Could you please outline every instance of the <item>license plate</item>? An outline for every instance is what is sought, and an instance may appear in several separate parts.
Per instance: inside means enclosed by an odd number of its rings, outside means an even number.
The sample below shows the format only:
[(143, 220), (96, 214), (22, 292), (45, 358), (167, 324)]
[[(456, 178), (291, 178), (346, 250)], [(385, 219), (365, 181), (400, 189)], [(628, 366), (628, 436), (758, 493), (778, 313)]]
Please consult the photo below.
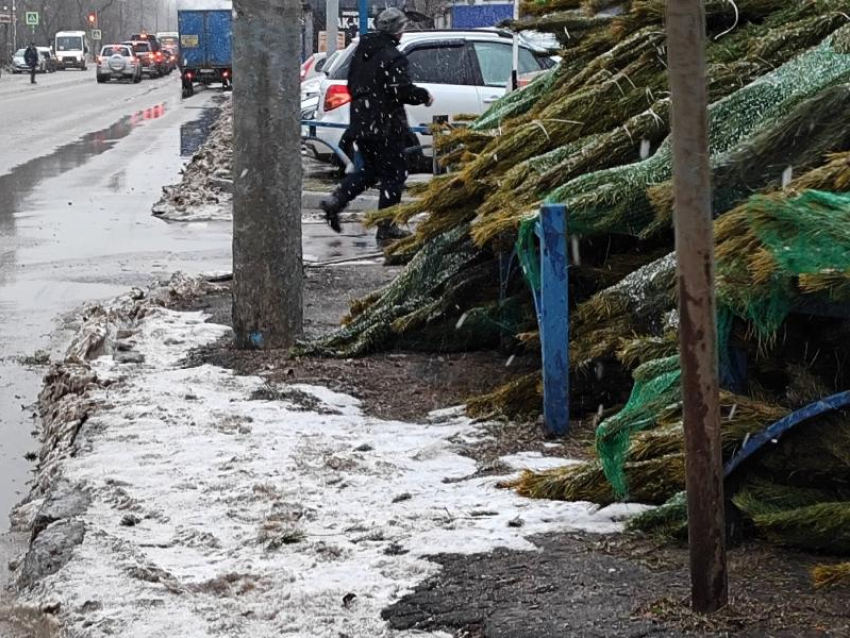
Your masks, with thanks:
[(200, 70), (201, 75), (202, 74), (214, 74), (215, 72), (215, 70), (209, 69), (204, 69)]

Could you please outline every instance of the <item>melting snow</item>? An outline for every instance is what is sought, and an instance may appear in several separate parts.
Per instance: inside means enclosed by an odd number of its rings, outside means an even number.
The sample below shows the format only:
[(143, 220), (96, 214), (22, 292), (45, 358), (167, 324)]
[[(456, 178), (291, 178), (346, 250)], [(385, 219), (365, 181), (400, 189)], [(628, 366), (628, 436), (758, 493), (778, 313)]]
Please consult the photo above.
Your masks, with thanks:
[[(533, 550), (527, 536), (559, 530), (618, 531), (625, 510), (619, 506), (601, 510), (590, 504), (526, 500), (496, 486), (498, 477), (467, 478), (477, 470), (474, 461), (457, 453), (453, 441), (482, 437), (479, 428), (454, 408), (436, 413), (424, 423), (385, 421), (365, 416), (357, 399), (315, 386), (291, 386), (281, 402), (249, 398), (265, 381), (207, 365), (186, 370), (178, 364), (190, 348), (211, 342), (228, 332), (225, 327), (204, 323), (202, 314), (159, 311), (145, 319), (136, 339), (147, 363), (129, 368), (105, 357), (93, 363), (101, 379), (127, 378), (95, 394), (103, 408), (85, 424), (79, 439), (84, 451), (65, 462), (64, 477), (92, 493), (92, 505), (83, 517), (88, 532), (71, 563), (29, 593), (35, 603), (59, 601), (75, 635), (134, 638), (232, 636), (248, 638), (287, 635), (317, 638), (400, 636), (445, 636), (440, 633), (395, 633), (380, 618), (380, 610), (439, 569), (423, 557), (436, 552), (485, 552), (497, 547)], [(516, 467), (546, 467), (569, 462), (528, 453), (504, 458)], [(526, 523), (520, 529), (507, 524), (519, 516)], [(342, 599), (352, 592), (357, 597), (345, 607)]]

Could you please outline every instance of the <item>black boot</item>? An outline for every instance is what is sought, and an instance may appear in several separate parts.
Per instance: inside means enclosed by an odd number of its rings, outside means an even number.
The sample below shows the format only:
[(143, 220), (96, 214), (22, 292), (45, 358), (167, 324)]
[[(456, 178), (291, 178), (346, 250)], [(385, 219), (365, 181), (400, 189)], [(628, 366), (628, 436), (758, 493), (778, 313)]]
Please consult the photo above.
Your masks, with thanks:
[(339, 233), (342, 231), (339, 218), (339, 213), (343, 210), (344, 205), (335, 194), (328, 199), (320, 202), (319, 207), (324, 211), (326, 220), (329, 225), (335, 232)]
[(388, 221), (379, 222), (376, 238), (376, 243), (380, 246), (385, 246), (393, 242), (411, 236), (410, 232), (400, 229), (395, 223)]

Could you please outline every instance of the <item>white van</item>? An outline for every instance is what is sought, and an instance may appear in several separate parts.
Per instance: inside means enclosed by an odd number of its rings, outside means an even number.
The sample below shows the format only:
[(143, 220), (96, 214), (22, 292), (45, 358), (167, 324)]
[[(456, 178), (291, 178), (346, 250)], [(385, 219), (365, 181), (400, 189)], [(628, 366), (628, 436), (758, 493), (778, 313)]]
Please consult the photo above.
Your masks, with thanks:
[(56, 33), (54, 50), (58, 69), (77, 68), (86, 71), (86, 58), (89, 50), (85, 31), (61, 31)]

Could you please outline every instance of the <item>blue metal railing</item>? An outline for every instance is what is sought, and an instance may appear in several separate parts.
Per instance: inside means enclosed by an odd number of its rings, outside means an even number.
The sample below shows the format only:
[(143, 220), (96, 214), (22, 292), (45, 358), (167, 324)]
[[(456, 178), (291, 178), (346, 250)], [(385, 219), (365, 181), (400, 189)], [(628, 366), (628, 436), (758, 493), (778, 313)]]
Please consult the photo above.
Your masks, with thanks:
[[(349, 157), (341, 147), (334, 143), (317, 136), (317, 129), (321, 128), (343, 130), (349, 129), (349, 123), (327, 122), (312, 120), (300, 120), (302, 128), (307, 127), (307, 135), (302, 135), (302, 141), (307, 141), (320, 144), (329, 148), (340, 161), (347, 171), (354, 165), (354, 159)], [(431, 135), (431, 130), (430, 126), (419, 125), (409, 127), (410, 133)], [(432, 147), (429, 145), (418, 145), (405, 149), (405, 152), (413, 152), (417, 150), (423, 150)]]

